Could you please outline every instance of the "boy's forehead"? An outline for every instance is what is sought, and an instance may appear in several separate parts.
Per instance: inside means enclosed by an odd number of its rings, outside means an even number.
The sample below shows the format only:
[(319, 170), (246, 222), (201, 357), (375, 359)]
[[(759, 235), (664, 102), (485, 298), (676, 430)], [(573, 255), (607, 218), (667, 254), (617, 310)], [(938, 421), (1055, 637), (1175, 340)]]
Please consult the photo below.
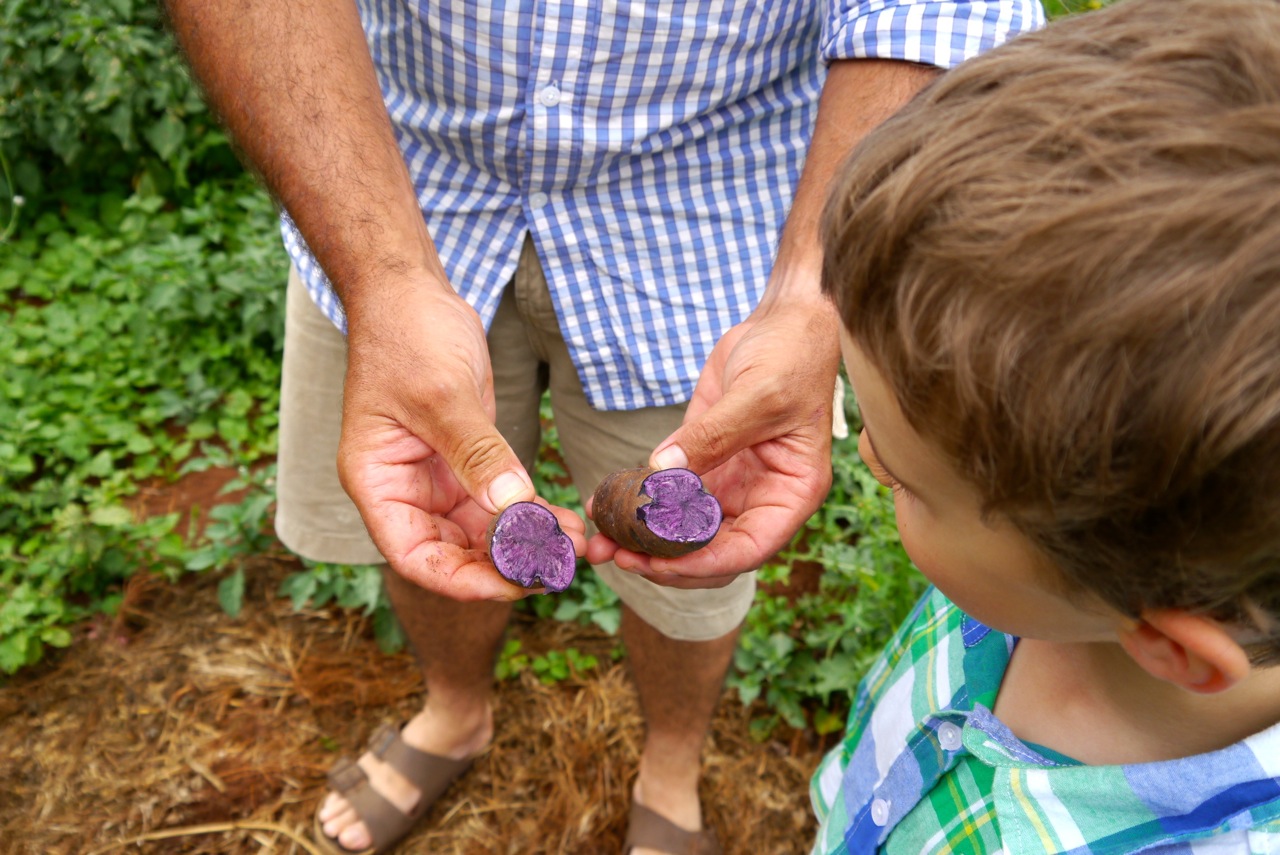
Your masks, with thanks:
[(886, 469), (906, 485), (913, 488), (918, 484), (938, 485), (946, 477), (956, 476), (953, 468), (948, 465), (939, 449), (918, 434), (909, 424), (899, 405), (889, 378), (870, 359), (865, 352), (847, 333), (842, 332), (842, 346), (846, 367), (868, 438), (874, 452)]

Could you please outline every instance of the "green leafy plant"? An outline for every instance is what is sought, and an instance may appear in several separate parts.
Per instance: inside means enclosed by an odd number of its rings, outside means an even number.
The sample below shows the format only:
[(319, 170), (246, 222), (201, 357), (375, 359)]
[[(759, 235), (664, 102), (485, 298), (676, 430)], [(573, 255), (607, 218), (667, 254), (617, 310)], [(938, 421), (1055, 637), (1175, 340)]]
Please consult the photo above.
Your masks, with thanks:
[(0, 671), (9, 672), (38, 660), (46, 647), (66, 642), (65, 627), (90, 613), (113, 608), (123, 579), (140, 568), (181, 572), (188, 548), (175, 529), (177, 517), (137, 521), (128, 501), (142, 483), (173, 480), (202, 444), (220, 448), (245, 465), (274, 452), (281, 333), (280, 284), (283, 273), (271, 204), (248, 180), (242, 180), (198, 187), (187, 206), (174, 207), (159, 197), (110, 193), (43, 215), (0, 248), (0, 358), (7, 367), (0, 381), (0, 601)]
[(516, 678), (519, 674), (528, 669), (530, 662), (528, 655), (522, 652), (522, 643), (516, 639), (506, 639), (495, 664), (495, 679), (500, 680), (508, 680)]
[[(840, 729), (859, 679), (926, 586), (902, 548), (896, 529), (890, 492), (877, 483), (858, 457), (854, 436), (833, 444), (833, 488), (824, 506), (810, 519), (790, 549), (760, 572), (760, 590), (746, 619), (728, 683), (746, 704), (762, 696), (772, 712), (751, 725), (756, 736), (765, 737), (780, 720), (795, 728), (809, 727), (821, 734)], [(788, 588), (793, 573), (803, 569), (817, 577), (817, 590), (794, 594)], [(851, 422), (857, 426), (857, 412), (850, 412)]]
[(163, 194), (213, 177), (226, 178), (240, 172), (226, 138), (218, 131), (161, 20), (159, 4), (146, 0), (66, 0), (53, 4), (28, 0), (0, 0), (0, 149), (11, 161), (13, 184), (0, 190), (23, 193), (39, 213), (51, 209), (70, 192), (91, 194), (132, 189)]
[(1069, 14), (1099, 9), (1115, 0), (1044, 0), (1043, 4), (1047, 14), (1051, 18), (1058, 17)]
[(532, 671), (544, 685), (554, 685), (572, 678), (578, 678), (586, 672), (595, 669), (598, 664), (596, 657), (589, 654), (583, 654), (575, 648), (570, 647), (563, 651), (553, 650), (548, 652), (543, 656), (534, 657), (530, 663)]
[(581, 569), (570, 590), (574, 592), (569, 596), (561, 596), (548, 605), (554, 605), (554, 609), (550, 611), (550, 617), (556, 620), (592, 624), (609, 634), (617, 633), (621, 623), (621, 602), (616, 593), (604, 583), (596, 573), (589, 569)]
[(599, 663), (594, 655), (581, 653), (578, 649), (570, 647), (563, 651), (555, 650), (531, 657), (523, 651), (521, 642), (516, 639), (508, 639), (501, 650), (495, 665), (495, 678), (499, 680), (511, 680), (530, 669), (544, 685), (553, 685), (571, 679), (579, 679), (587, 672), (597, 668)]
[(278, 595), (290, 597), (295, 611), (307, 607), (320, 608), (332, 603), (345, 609), (360, 609), (371, 618), (375, 637), (384, 653), (400, 651), (406, 645), (406, 638), (392, 610), (384, 587), (381, 568), (376, 565), (338, 565), (304, 561), (304, 569), (287, 576), (280, 585)]

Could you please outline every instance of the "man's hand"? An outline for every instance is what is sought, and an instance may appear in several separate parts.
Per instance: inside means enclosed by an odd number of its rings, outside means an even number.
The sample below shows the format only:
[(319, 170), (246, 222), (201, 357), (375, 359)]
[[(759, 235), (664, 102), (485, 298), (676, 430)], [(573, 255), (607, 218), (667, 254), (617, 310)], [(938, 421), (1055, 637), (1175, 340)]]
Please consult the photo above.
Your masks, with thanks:
[[(515, 599), (530, 592), (502, 580), (485, 555), (484, 533), (489, 517), (508, 503), (535, 496), (529, 478), (493, 425), (492, 383), (484, 333), (478, 317), (452, 290), (425, 223), (389, 118), (355, 4), (349, 0), (311, 0), (305, 3), (208, 3), (201, 0), (165, 0), (170, 19), (190, 65), (245, 158), (291, 216), (343, 301), (350, 333), (339, 473), (379, 549), (398, 572), (424, 587), (458, 599)], [(565, 511), (560, 521), (583, 550), (582, 524)]]
[[(459, 600), (517, 599), (535, 592), (504, 580), (487, 556), (486, 531), (494, 513), (514, 501), (534, 499), (533, 486), (512, 451), (494, 427), (492, 376), (483, 327), (477, 313), (449, 289), (416, 282), (401, 286), (380, 286), (377, 303), (349, 307), (348, 360), (339, 469), (343, 485), (355, 502), (378, 549), (397, 572), (422, 587)], [(575, 513), (553, 507), (562, 528), (570, 535), (580, 556), (585, 550), (584, 524)]]
[(823, 304), (764, 306), (718, 342), (701, 374), (682, 427), (660, 446), (649, 462), (658, 469), (682, 465), (702, 475), (705, 488), (719, 499), (726, 518), (718, 535), (704, 548), (679, 559), (659, 559), (623, 550), (603, 535), (595, 535), (588, 544), (587, 558), (594, 564), (613, 559), (618, 566), (672, 587), (713, 587), (725, 585), (740, 573), (753, 570), (785, 546), (826, 497), (831, 481), (832, 402), (839, 359), (838, 324), (833, 308)]

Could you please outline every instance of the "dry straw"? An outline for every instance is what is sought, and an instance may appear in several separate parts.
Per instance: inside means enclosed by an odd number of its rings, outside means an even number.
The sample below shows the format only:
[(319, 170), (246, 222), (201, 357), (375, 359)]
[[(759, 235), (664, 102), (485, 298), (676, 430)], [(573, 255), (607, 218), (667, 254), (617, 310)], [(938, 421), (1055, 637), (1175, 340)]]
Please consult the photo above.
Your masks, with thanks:
[[(96, 620), (80, 628), (72, 648), (35, 672), (21, 674), (0, 688), (0, 854), (49, 855), (128, 853), (309, 853), (310, 814), (323, 792), (325, 771), (340, 753), (355, 754), (377, 724), (410, 716), (419, 699), (421, 684), (409, 654), (381, 655), (362, 617), (326, 610), (293, 613), (289, 603), (270, 594), (295, 564), (283, 557), (264, 557), (246, 569), (251, 580), (242, 617), (232, 621), (216, 606), (215, 578), (192, 575), (171, 586), (158, 577), (140, 574), (129, 583), (119, 617)], [(609, 659), (616, 641), (591, 628), (519, 617), (510, 632), (531, 655), (574, 647), (603, 663), (597, 671), (547, 687), (527, 672), (497, 689), (495, 742), (468, 775), (451, 791), (401, 851), (443, 853), (609, 853), (620, 851), (632, 777), (644, 731), (626, 665)], [(706, 754), (704, 807), (730, 853), (803, 853), (814, 834), (806, 795), (807, 779), (820, 754), (807, 733), (792, 733), (760, 745), (747, 735), (751, 712), (730, 695), (721, 705)]]

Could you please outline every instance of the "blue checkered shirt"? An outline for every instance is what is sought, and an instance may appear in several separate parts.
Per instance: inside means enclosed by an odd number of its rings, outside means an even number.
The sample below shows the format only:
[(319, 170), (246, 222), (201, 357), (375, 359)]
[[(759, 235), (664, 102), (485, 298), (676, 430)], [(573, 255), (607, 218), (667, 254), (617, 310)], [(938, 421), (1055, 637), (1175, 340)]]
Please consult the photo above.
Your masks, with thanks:
[[(824, 76), (824, 59), (891, 58), (949, 67), (1043, 21), (1039, 0), (940, 2), (936, 0), (797, 0), (793, 2), (588, 0), (407, 2), (403, 0), (358, 0), (385, 99), (428, 226), (451, 282), (488, 325), (515, 269), (525, 234), (532, 234), (547, 276), (561, 329), (590, 401), (598, 409), (629, 409), (687, 401), (713, 344), (757, 305), (770, 273), (774, 249), (803, 164)], [(343, 308), (286, 215), (282, 228), (288, 251), (316, 303), (345, 332)]]

